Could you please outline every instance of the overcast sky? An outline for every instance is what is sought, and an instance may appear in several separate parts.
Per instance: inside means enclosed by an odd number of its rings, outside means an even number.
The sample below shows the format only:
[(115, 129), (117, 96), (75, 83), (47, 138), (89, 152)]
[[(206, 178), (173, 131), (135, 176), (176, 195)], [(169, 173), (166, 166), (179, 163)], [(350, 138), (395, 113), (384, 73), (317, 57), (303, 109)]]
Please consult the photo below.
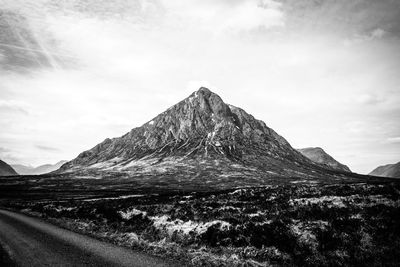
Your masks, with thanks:
[(225, 102), (238, 106), (260, 119), (284, 137), (296, 148), (319, 146), (356, 172), (367, 173), (379, 165), (400, 162), (400, 1), (392, 0), (280, 0), (130, 0), (0, 0), (0, 158), (7, 162), (34, 165), (56, 162), (63, 159), (69, 160), (107, 138), (119, 136), (144, 123), (202, 86), (208, 87), (222, 97)]

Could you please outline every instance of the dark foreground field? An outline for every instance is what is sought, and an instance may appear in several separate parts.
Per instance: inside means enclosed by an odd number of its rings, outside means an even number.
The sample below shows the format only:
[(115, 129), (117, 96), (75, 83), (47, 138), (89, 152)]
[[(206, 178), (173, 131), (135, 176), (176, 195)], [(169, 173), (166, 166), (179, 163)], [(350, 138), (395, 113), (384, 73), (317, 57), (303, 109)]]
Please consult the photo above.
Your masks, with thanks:
[(52, 199), (47, 195), (41, 199), (39, 193), (35, 200), (27, 200), (22, 196), (0, 200), (2, 206), (45, 218), (55, 224), (123, 246), (145, 251), (151, 254), (178, 259), (187, 265), (206, 266), (267, 266), (271, 265), (286, 266), (398, 266), (400, 259), (400, 183), (394, 180), (386, 180), (382, 182), (361, 182), (345, 184), (307, 184), (295, 183), (209, 192), (138, 193), (119, 197), (115, 193), (102, 196), (91, 193), (86, 197), (83, 191), (79, 197)]

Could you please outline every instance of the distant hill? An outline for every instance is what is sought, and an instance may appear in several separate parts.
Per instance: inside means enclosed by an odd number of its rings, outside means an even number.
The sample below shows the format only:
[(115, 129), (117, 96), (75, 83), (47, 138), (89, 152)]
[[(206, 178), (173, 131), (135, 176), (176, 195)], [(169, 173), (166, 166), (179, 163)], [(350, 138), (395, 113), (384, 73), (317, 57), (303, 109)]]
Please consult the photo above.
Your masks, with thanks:
[(18, 175), (18, 174), (11, 166), (4, 162), (5, 161), (0, 160), (0, 176), (5, 176)]
[(35, 175), (48, 173), (59, 169), (63, 164), (67, 162), (68, 161), (63, 160), (61, 161), (60, 161), (55, 164), (47, 164), (36, 167), (28, 166), (23, 165), (19, 164), (12, 165), (13, 168), (21, 175)]
[(345, 165), (340, 163), (322, 149), (323, 148), (317, 147), (311, 147), (307, 148), (297, 149), (298, 151), (308, 158), (314, 162), (318, 163), (333, 169), (336, 170), (342, 171), (351, 172), (350, 168), (349, 167)]
[(370, 175), (386, 177), (400, 178), (400, 162), (399, 162), (395, 164), (391, 164), (380, 166), (375, 169), (371, 172), (368, 174)]

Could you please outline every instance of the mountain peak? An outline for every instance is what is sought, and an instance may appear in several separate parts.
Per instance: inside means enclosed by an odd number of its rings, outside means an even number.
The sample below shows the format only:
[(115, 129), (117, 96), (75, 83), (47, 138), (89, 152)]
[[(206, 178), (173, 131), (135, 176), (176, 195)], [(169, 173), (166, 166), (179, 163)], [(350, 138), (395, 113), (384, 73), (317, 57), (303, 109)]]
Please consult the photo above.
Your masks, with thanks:
[(216, 93), (214, 93), (209, 89), (205, 87), (201, 87), (195, 92), (199, 93), (203, 93), (214, 94)]
[(118, 138), (107, 139), (89, 150), (82, 152), (78, 157), (62, 166), (61, 171), (94, 169), (99, 170), (109, 170), (139, 174), (139, 173), (152, 171), (173, 173), (181, 171), (186, 174), (200, 171), (208, 172), (213, 168), (216, 173), (227, 172), (223, 175), (238, 175), (247, 169), (250, 173), (261, 172), (267, 175), (280, 175), (284, 174), (293, 175), (304, 172), (310, 172), (305, 170), (317, 167), (312, 162), (293, 149), (287, 141), (264, 123), (241, 109), (224, 102), (221, 97), (205, 87), (201, 87), (186, 98), (168, 109), (140, 127), (134, 128), (128, 133)]
[(192, 93), (189, 97), (185, 99), (185, 102), (189, 102), (191, 107), (197, 109), (204, 115), (211, 115), (209, 116), (215, 115), (221, 118), (228, 118), (232, 117), (231, 111), (228, 105), (224, 102), (220, 96), (214, 93), (207, 88), (201, 87), (200, 89)]

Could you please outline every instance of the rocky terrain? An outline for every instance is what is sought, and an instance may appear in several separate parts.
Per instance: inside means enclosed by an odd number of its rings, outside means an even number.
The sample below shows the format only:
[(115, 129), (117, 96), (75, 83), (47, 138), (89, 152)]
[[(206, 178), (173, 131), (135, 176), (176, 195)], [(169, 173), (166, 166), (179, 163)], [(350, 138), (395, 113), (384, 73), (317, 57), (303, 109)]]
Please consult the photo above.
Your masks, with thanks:
[(350, 168), (346, 165), (342, 164), (336, 160), (322, 149), (323, 148), (317, 147), (311, 147), (307, 148), (297, 149), (299, 152), (314, 162), (333, 169), (336, 170), (348, 172), (351, 172)]
[(5, 161), (0, 160), (0, 176), (5, 176), (18, 175), (18, 174), (11, 166), (4, 162)]
[(10, 165), (21, 175), (36, 175), (43, 174), (55, 171), (59, 169), (63, 164), (67, 162), (68, 161), (63, 160), (53, 164), (46, 164), (35, 167), (18, 164)]
[(399, 162), (395, 164), (390, 164), (378, 167), (368, 174), (370, 175), (386, 177), (399, 178), (400, 178), (400, 162)]
[(217, 95), (206, 88), (201, 88), (188, 97), (143, 125), (118, 138), (107, 139), (93, 148), (83, 152), (75, 159), (63, 165), (57, 173), (73, 173), (95, 177), (110, 173), (129, 176), (146, 175), (153, 178), (158, 175), (172, 176), (180, 182), (189, 179), (212, 179), (214, 183), (220, 179), (229, 179), (229, 183), (234, 183), (240, 179), (241, 185), (252, 184), (262, 184), (265, 178), (275, 177), (295, 177), (305, 179), (322, 178), (342, 179), (344, 175), (334, 172), (325, 166), (313, 162), (294, 149), (285, 139), (270, 128), (262, 121), (255, 118), (240, 108), (227, 104)]

